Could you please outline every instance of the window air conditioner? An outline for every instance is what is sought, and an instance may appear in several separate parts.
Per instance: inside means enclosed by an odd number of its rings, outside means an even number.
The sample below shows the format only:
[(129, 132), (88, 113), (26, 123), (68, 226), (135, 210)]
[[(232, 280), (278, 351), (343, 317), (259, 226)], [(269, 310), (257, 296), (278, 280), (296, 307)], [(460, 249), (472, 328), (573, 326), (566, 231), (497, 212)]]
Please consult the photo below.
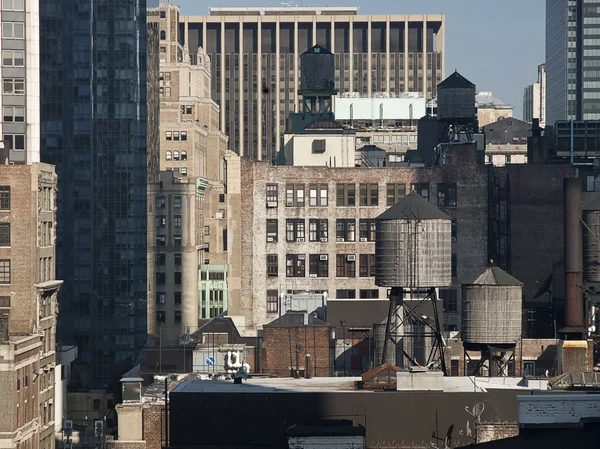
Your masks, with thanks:
[(325, 261), (328, 260), (328, 255), (320, 255), (320, 259), (321, 261)]
[(272, 237), (268, 237), (267, 240), (267, 242), (273, 242), (274, 240), (274, 238)]
[(367, 242), (367, 238), (362, 237), (361, 239), (360, 237), (360, 242)]
[(303, 238), (297, 238), (296, 242), (305, 242), (305, 239)]
[(309, 274), (309, 277), (317, 277), (317, 274), (316, 273), (313, 273)]
[(356, 259), (356, 255), (348, 255), (347, 257), (347, 261), (355, 261)]
[(276, 208), (277, 206), (277, 202), (267, 202), (267, 207), (270, 208)]
[(327, 237), (323, 237), (319, 240), (322, 242), (327, 242), (328, 240), (328, 238)]
[(338, 242), (344, 242), (344, 238), (343, 237), (339, 237), (335, 240)]

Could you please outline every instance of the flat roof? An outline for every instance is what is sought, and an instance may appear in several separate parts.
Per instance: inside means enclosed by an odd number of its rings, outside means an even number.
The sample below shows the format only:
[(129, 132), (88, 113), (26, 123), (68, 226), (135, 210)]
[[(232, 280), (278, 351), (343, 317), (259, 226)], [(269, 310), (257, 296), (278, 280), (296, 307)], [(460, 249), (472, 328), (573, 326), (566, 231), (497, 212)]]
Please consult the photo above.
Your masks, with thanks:
[(345, 7), (337, 6), (315, 7), (282, 6), (278, 7), (210, 7), (209, 9), (210, 15), (217, 15), (225, 13), (234, 13), (242, 15), (246, 13), (252, 14), (253, 13), (260, 13), (261, 11), (268, 12), (290, 12), (307, 13), (330, 12), (335, 12), (337, 13), (342, 12), (355, 15), (358, 14), (359, 7)]

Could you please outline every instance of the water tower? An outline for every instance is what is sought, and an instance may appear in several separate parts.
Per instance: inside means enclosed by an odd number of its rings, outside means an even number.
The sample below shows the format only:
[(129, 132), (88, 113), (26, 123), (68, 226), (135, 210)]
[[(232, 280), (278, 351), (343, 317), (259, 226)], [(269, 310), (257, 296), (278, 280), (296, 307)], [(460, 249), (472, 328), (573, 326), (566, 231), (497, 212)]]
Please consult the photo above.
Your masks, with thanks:
[(475, 98), (476, 94), (476, 86), (456, 71), (437, 86), (437, 120), (441, 123), (442, 133), (439, 140), (440, 143), (455, 141), (473, 141), (473, 134), (479, 131)]
[(462, 284), (461, 317), (461, 333), (465, 354), (465, 364), (470, 360), (468, 351), (475, 351), (480, 353), (480, 358), (472, 372), (468, 372), (465, 365), (465, 373), (469, 375), (481, 375), (487, 372), (490, 377), (501, 376), (507, 376), (510, 364), (514, 359), (515, 346), (521, 337), (522, 327), (522, 283), (498, 267), (490, 263), (471, 284)]
[(332, 113), (332, 98), (337, 92), (335, 88), (335, 56), (327, 49), (319, 45), (316, 45), (300, 55), (300, 59), (301, 77), (299, 94), (302, 95), (302, 112), (307, 113)]
[(443, 352), (442, 329), (436, 291), (437, 287), (448, 287), (451, 283), (451, 218), (414, 192), (377, 217), (375, 282), (378, 286), (390, 288), (390, 303), (384, 338), (376, 339), (376, 354), (380, 356), (382, 363), (388, 362), (403, 367), (436, 364), (447, 374)]

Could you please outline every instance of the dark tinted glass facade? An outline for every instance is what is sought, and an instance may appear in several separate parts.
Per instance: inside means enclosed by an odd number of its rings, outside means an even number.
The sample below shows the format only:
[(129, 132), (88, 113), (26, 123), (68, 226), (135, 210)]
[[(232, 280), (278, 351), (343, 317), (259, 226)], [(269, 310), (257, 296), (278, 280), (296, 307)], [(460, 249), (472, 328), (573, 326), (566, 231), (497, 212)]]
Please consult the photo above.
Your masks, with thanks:
[(80, 358), (89, 364), (89, 380), (92, 387), (108, 386), (135, 362), (146, 338), (146, 186), (147, 182), (146, 21), (146, 0), (45, 0), (40, 2), (41, 50), (41, 160), (56, 165), (59, 178), (59, 208), (57, 236), (57, 277), (65, 281), (60, 293), (59, 342), (78, 344)]
[(600, 0), (546, 0), (546, 59), (547, 81), (547, 123), (552, 124), (557, 120), (573, 119), (578, 120), (600, 120)]

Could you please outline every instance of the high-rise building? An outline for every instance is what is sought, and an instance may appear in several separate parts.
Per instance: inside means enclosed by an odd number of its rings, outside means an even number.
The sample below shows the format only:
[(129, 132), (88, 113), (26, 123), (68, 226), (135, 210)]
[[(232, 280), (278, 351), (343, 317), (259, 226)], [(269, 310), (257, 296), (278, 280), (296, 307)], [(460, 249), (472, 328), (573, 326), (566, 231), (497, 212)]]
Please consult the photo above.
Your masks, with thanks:
[(146, 240), (147, 205), (146, 200), (148, 154), (147, 119), (147, 27), (146, 0), (45, 0), (40, 2), (41, 66), (41, 159), (56, 165), (59, 181), (57, 243), (57, 272), (64, 281), (58, 333), (60, 342), (77, 344), (80, 359), (88, 365), (91, 387), (107, 387), (135, 363), (146, 340), (147, 247)]
[(335, 54), (335, 86), (340, 93), (355, 92), (366, 97), (382, 91), (396, 96), (406, 92), (417, 92), (428, 99), (436, 96), (436, 86), (444, 78), (444, 15), (387, 15), (359, 16), (358, 8), (326, 7), (250, 7), (246, 8), (210, 8), (210, 16), (180, 17), (181, 42), (192, 54), (201, 46), (212, 60), (212, 95), (221, 108), (220, 129), (229, 136), (229, 149), (253, 159), (273, 161), (281, 146), (286, 119), (290, 113), (300, 110), (301, 99), (299, 93), (300, 55), (317, 43)]
[(161, 336), (161, 342), (173, 342), (188, 331), (197, 331), (199, 319), (217, 316), (227, 310), (227, 245), (224, 178), (227, 137), (219, 129), (220, 109), (211, 98), (211, 61), (200, 47), (191, 55), (187, 47), (180, 44), (179, 33), (179, 7), (172, 4), (162, 4), (151, 12), (158, 22), (160, 64), (158, 93), (160, 98), (160, 182), (150, 183), (148, 189), (148, 273), (150, 273), (148, 285), (148, 334)]
[(546, 109), (545, 111), (546, 99), (546, 64), (542, 64), (538, 66), (538, 78), (537, 82), (525, 87), (523, 97), (523, 120), (527, 122), (532, 122), (534, 118), (539, 119), (542, 127), (545, 125)]
[(546, 43), (547, 101), (546, 106), (547, 116), (546, 123), (551, 124), (558, 120), (600, 120), (600, 72), (598, 68), (600, 62), (600, 1), (580, 0), (546, 0)]
[(57, 180), (54, 167), (45, 163), (0, 165), (0, 411), (0, 446), (8, 448), (28, 448), (53, 449), (55, 445), (54, 429), (55, 369), (55, 337), (56, 333), (57, 293), (62, 283), (55, 276), (55, 250), (56, 196)]
[(8, 157), (9, 162), (18, 164), (25, 163), (30, 164), (40, 161), (40, 120), (39, 97), (40, 93), (39, 52), (39, 0), (7, 0), (2, 3), (0, 13), (2, 24), (2, 33), (0, 40), (2, 55), (2, 64), (0, 69), (3, 85), (1, 104), (3, 113), (2, 130), (5, 151), (1, 153), (2, 164)]

